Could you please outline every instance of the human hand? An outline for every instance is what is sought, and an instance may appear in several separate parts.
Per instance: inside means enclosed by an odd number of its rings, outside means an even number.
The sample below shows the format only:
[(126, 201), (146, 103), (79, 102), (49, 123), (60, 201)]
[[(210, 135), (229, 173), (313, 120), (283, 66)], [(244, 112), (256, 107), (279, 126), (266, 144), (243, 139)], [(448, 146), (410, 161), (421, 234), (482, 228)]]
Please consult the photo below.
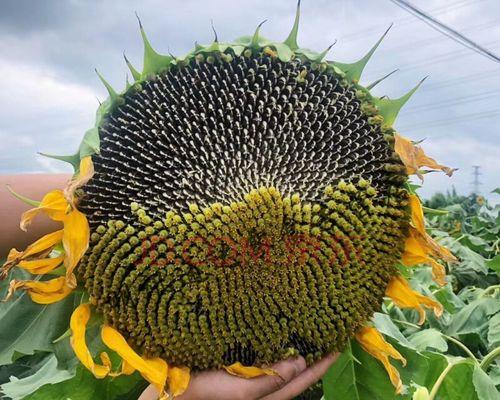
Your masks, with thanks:
[[(248, 379), (233, 376), (222, 370), (205, 371), (193, 374), (187, 390), (180, 396), (176, 397), (176, 400), (275, 400), (289, 400), (296, 396), (321, 379), (328, 369), (337, 359), (340, 353), (334, 353), (327, 356), (307, 368), (304, 358), (300, 357), (286, 360), (274, 364), (270, 368), (276, 371), (279, 375), (275, 376), (264, 376)], [(158, 400), (158, 392), (153, 386), (149, 386), (140, 396), (139, 400)]]

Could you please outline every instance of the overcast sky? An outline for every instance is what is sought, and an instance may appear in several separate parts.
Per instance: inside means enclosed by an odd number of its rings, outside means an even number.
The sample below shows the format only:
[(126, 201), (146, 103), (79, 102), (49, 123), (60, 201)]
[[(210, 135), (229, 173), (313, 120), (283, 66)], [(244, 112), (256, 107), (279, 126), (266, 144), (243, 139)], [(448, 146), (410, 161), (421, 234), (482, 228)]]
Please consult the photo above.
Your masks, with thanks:
[[(272, 39), (285, 39), (291, 26), (295, 9), (295, 0), (149, 0), (140, 2), (133, 0), (108, 1), (88, 0), (0, 0), (0, 173), (47, 172), (71, 171), (65, 164), (36, 155), (38, 151), (59, 154), (69, 154), (75, 151), (86, 129), (92, 125), (98, 100), (107, 96), (94, 71), (96, 67), (116, 88), (123, 89), (127, 70), (122, 55), (124, 51), (134, 64), (140, 66), (142, 58), (142, 45), (134, 12), (138, 12), (154, 47), (161, 52), (181, 55), (191, 50), (195, 41), (208, 44), (214, 38), (209, 24), (212, 18), (220, 39), (229, 41), (239, 36), (252, 33), (258, 23), (267, 18), (261, 34)], [(452, 41), (387, 0), (303, 0), (299, 44), (320, 51), (337, 39), (337, 43), (329, 53), (329, 59), (347, 62), (355, 60), (365, 53), (393, 21), (394, 27), (365, 70), (361, 83), (368, 83), (399, 67), (399, 72), (377, 87), (375, 94), (399, 97), (426, 75), (430, 76), (399, 116), (396, 127), (402, 134), (417, 140), (425, 139), (423, 148), (440, 162), (460, 169), (452, 179), (438, 173), (427, 175), (423, 194), (426, 198), (436, 191), (445, 191), (454, 185), (460, 194), (471, 193), (472, 165), (481, 165), (482, 193), (486, 195), (500, 184), (500, 65)], [(496, 0), (413, 0), (416, 5), (495, 52), (500, 54), (500, 3)]]

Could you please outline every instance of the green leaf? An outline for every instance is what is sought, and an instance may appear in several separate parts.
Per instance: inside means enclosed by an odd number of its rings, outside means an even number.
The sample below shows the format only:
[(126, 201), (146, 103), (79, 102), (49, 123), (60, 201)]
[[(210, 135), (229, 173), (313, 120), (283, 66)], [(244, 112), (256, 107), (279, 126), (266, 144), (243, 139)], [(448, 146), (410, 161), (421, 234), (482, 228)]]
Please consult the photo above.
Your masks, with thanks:
[(14, 400), (19, 400), (33, 393), (42, 386), (48, 384), (54, 384), (73, 378), (75, 371), (71, 372), (72, 371), (57, 369), (57, 360), (53, 353), (45, 358), (45, 361), (33, 375), (19, 379), (14, 376), (10, 378), (10, 382), (3, 384), (0, 388), (2, 393)]
[(415, 349), (414, 345), (409, 341), (403, 335), (398, 328), (387, 314), (379, 313), (375, 313), (372, 320), (375, 326), (381, 333), (394, 339), (400, 344), (411, 349)]
[(293, 53), (291, 49), (286, 45), (281, 43), (273, 43), (272, 45), (275, 49), (278, 55), (278, 57), (281, 61), (286, 62), (290, 61), (292, 57)]
[(448, 346), (446, 340), (443, 338), (441, 333), (435, 329), (425, 329), (421, 331), (415, 333), (407, 339), (414, 345), (417, 350), (421, 351), (430, 349), (434, 349), (443, 352), (447, 352)]
[(473, 301), (462, 309), (456, 314), (452, 316), (452, 320), (446, 332), (447, 334), (451, 336), (470, 333), (477, 333), (482, 334), (483, 330), (487, 329), (489, 317), (490, 316), (500, 311), (500, 303), (497, 299), (489, 298), (480, 298)]
[(384, 119), (384, 125), (391, 126), (395, 121), (399, 113), (402, 108), (411, 97), (418, 89), (425, 79), (425, 77), (412, 89), (407, 93), (401, 97), (397, 99), (379, 98), (374, 98), (374, 103), (378, 108), (378, 112)]
[(492, 270), (500, 274), (500, 254), (497, 254), (495, 257), (490, 260), (488, 260), (486, 261), (486, 265)]
[(392, 23), (389, 27), (375, 44), (368, 52), (366, 55), (356, 62), (352, 63), (346, 63), (334, 62), (334, 65), (341, 69), (346, 74), (346, 78), (351, 81), (358, 82), (361, 77), (363, 71), (368, 62), (373, 55), (376, 50), (387, 34), (392, 26)]
[(439, 302), (444, 306), (444, 308), (448, 313), (453, 314), (458, 310), (464, 307), (465, 303), (454, 293), (451, 285), (447, 284), (434, 292), (434, 295)]
[(402, 381), (408, 385), (413, 383), (430, 388), (434, 385), (439, 376), (448, 364), (446, 357), (441, 354), (435, 352), (427, 351), (420, 352), (400, 346), (396, 343), (392, 343), (393, 345), (402, 355), (406, 360), (408, 364), (404, 367), (396, 362), (392, 362), (397, 368), (401, 376)]
[(298, 44), (297, 43), (297, 38), (299, 25), (300, 15), (300, 0), (298, 0), (297, 5), (295, 18), (293, 26), (288, 36), (284, 42), (285, 46), (286, 45), (293, 51), (299, 48)]
[(139, 81), (141, 78), (141, 73), (136, 69), (133, 66), (124, 53), (123, 56), (128, 67), (131, 73), (134, 80), (135, 81)]
[(477, 395), (472, 382), (472, 378), (475, 365), (472, 361), (455, 365), (446, 376), (437, 393), (436, 400), (482, 400)]
[(500, 313), (496, 313), (489, 321), (489, 324), (487, 337), (489, 344), (490, 348), (494, 348), (495, 347), (500, 346)]
[(489, 374), (488, 374), (490, 378), (493, 382), (495, 386), (500, 386), (500, 364), (495, 364), (497, 365), (492, 365), (489, 370)]
[(256, 49), (260, 47), (259, 43), (260, 41), (260, 37), (259, 35), (261, 26), (268, 20), (265, 20), (258, 24), (258, 25), (251, 40), (250, 47), (255, 48), (257, 48)]
[(96, 68), (95, 71), (101, 81), (107, 90), (112, 103), (113, 103), (117, 100), (119, 96), (117, 92), (114, 89), (105, 79), (98, 71)]
[(325, 400), (391, 400), (397, 398), (393, 387), (384, 368), (381, 363), (363, 350), (355, 341), (351, 341), (337, 361), (329, 368), (322, 381)]
[(144, 29), (140, 20), (138, 16), (137, 17), (139, 23), (140, 31), (144, 46), (144, 53), (143, 70), (141, 75), (142, 79), (148, 77), (148, 75), (157, 73), (167, 68), (173, 60), (174, 58), (170, 56), (162, 55), (156, 52), (151, 45), (147, 37)]
[[(137, 399), (137, 393), (144, 389), (147, 385), (141, 376), (137, 373), (130, 376), (120, 376), (115, 378), (109, 377), (102, 379), (97, 379), (87, 370), (83, 366), (79, 366), (76, 371), (76, 375), (71, 379), (54, 384), (44, 385), (34, 393), (25, 398), (27, 400), (95, 400)], [(130, 397), (130, 392), (136, 397)]]
[(32, 355), (23, 356), (17, 359), (14, 363), (6, 365), (0, 366), (0, 385), (9, 382), (11, 376), (15, 376), (20, 379), (31, 375), (35, 373), (39, 368), (45, 364), (46, 360), (51, 354), (46, 352), (36, 352)]
[(475, 390), (479, 399), (482, 400), (500, 400), (500, 392), (496, 388), (494, 383), (490, 377), (478, 366), (476, 366), (473, 371), (473, 382)]
[[(32, 354), (36, 351), (52, 351), (52, 341), (67, 330), (71, 313), (78, 303), (77, 294), (73, 294), (61, 301), (53, 304), (43, 305), (33, 303), (25, 291), (21, 291), (8, 302), (0, 303), (0, 365), (11, 363), (16, 352), (22, 354)], [(17, 269), (11, 272), (11, 278), (26, 279), (29, 275)], [(4, 297), (9, 279), (5, 279), (0, 290), (0, 297)]]
[(15, 197), (21, 201), (33, 207), (37, 207), (39, 206), (41, 202), (39, 201), (32, 200), (26, 197), (19, 194), (13, 190), (9, 184), (7, 184), (6, 187), (9, 192)]
[(63, 155), (56, 155), (38, 152), (40, 153), (37, 153), (45, 157), (55, 159), (61, 161), (66, 162), (72, 165), (75, 173), (79, 171), (80, 156), (80, 152), (78, 150), (78, 152), (72, 155), (65, 156)]

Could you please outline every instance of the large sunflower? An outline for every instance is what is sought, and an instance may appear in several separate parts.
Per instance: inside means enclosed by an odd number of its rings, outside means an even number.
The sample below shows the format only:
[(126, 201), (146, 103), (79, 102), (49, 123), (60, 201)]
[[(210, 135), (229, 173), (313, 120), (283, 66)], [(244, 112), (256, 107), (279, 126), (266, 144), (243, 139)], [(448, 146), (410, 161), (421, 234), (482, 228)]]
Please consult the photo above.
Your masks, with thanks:
[[(18, 266), (36, 275), (48, 275), (63, 265), (64, 276), (43, 280), (11, 281), (8, 298), (17, 290), (26, 290), (36, 303), (51, 303), (63, 299), (78, 285), (88, 293), (89, 301), (76, 308), (70, 322), (72, 347), (80, 360), (98, 378), (137, 370), (165, 396), (181, 394), (188, 385), (190, 371), (224, 367), (228, 372), (248, 377), (275, 373), (265, 366), (300, 353), (309, 363), (333, 351), (340, 351), (354, 335), (364, 349), (382, 362), (398, 392), (402, 382), (388, 358), (406, 361), (369, 322), (387, 295), (397, 306), (417, 309), (423, 323), (426, 307), (441, 315), (441, 304), (412, 290), (397, 266), (430, 263), (437, 282), (444, 283), (444, 266), (437, 260), (454, 261), (454, 257), (426, 234), (421, 203), (406, 181), (411, 173), (422, 177), (422, 167), (453, 172), (425, 155), (423, 150), (391, 128), (399, 111), (418, 86), (399, 99), (377, 98), (358, 83), (362, 70), (382, 39), (358, 62), (349, 64), (325, 60), (328, 49), (320, 54), (297, 46), (299, 7), (291, 33), (284, 42), (272, 42), (260, 36), (260, 24), (254, 34), (226, 43), (215, 41), (207, 46), (198, 46), (184, 57), (160, 55), (153, 49), (140, 25), (145, 50), (143, 71), (139, 72), (126, 60), (134, 79), (120, 95), (99, 75), (109, 92), (109, 98), (99, 107), (95, 126), (87, 132), (76, 155), (54, 157), (72, 163), (76, 173), (65, 189), (49, 192), (36, 207), (22, 215), (21, 227), (25, 230), (33, 218), (41, 213), (62, 224), (62, 229), (39, 239), (23, 251), (11, 250), (1, 275)], [(99, 362), (93, 359), (86, 345), (85, 331), (92, 312), (103, 315), (102, 339), (105, 345), (122, 357), (121, 367), (113, 366), (109, 356), (102, 352)]]

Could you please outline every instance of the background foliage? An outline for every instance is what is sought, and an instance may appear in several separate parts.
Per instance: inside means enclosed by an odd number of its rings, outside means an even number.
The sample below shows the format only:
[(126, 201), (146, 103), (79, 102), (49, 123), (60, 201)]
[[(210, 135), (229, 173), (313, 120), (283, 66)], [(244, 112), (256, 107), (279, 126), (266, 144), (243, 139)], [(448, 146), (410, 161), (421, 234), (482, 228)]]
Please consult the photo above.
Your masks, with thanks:
[[(430, 268), (424, 266), (412, 269), (409, 278), (414, 288), (436, 299), (443, 304), (445, 311), (439, 320), (429, 312), (424, 326), (417, 325), (418, 317), (417, 312), (398, 309), (388, 300), (374, 317), (374, 324), (408, 361), (406, 367), (395, 361), (404, 384), (404, 394), (396, 395), (384, 369), (380, 363), (365, 352), (353, 341), (323, 378), (322, 385), (316, 385), (300, 397), (305, 399), (352, 400), (500, 400), (500, 223), (499, 206), (492, 207), (480, 196), (459, 196), (453, 193), (437, 194), (426, 203), (426, 214), (431, 234), (451, 249), (459, 259), (459, 263), (448, 266), (447, 284), (441, 288), (432, 281)], [(69, 343), (68, 324), (70, 313), (83, 299), (83, 294), (78, 292), (59, 303), (48, 306), (35, 305), (23, 292), (12, 301), (0, 304), (0, 399), (59, 400), (117, 400), (136, 400), (147, 383), (138, 375), (98, 380), (77, 363)], [(96, 355), (104, 346), (97, 338), (88, 345)], [(0, 284), (0, 298), (5, 295), (7, 285), (5, 281)], [(25, 273), (15, 270), (16, 277), (21, 278)], [(100, 321), (93, 321), (93, 329), (97, 329)]]

